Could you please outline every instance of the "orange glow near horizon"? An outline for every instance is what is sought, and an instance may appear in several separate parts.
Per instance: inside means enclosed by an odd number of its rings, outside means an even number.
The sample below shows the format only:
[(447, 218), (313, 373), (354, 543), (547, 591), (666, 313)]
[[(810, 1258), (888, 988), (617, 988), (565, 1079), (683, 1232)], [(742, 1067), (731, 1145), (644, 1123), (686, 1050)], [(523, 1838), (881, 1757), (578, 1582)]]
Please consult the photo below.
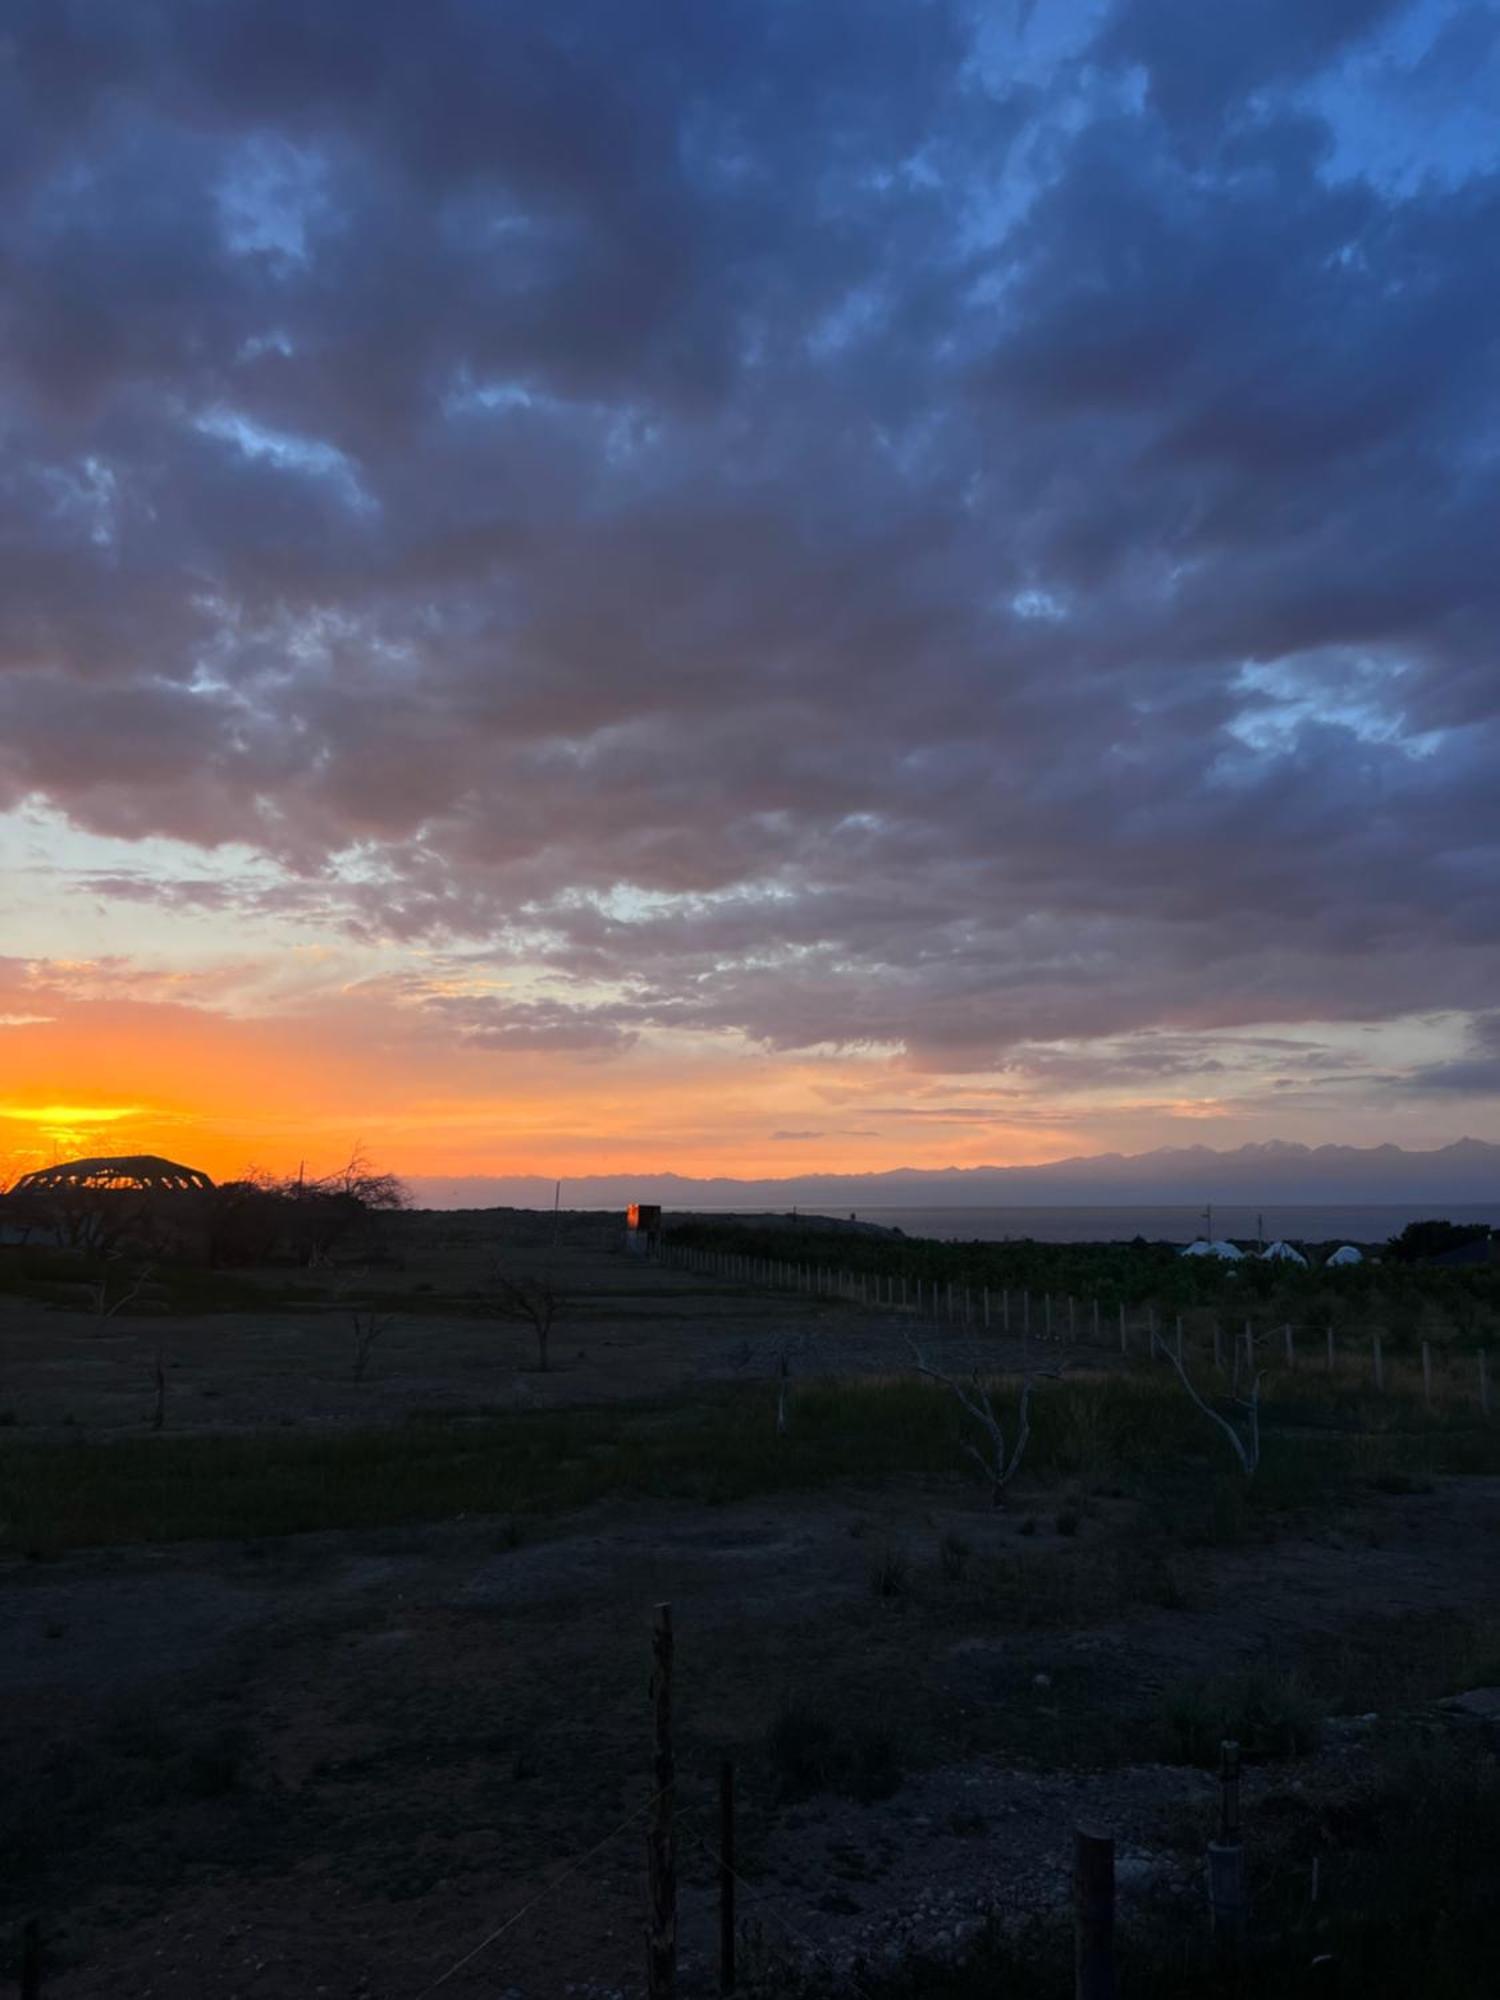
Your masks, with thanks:
[(344, 993), (296, 1014), (247, 1018), (171, 1001), (54, 1001), (49, 1017), (3, 1031), (8, 1089), (0, 1110), (0, 1156), (17, 1172), (59, 1157), (91, 1153), (160, 1153), (225, 1179), (254, 1166), (277, 1171), (330, 1168), (359, 1146), (382, 1166), (410, 1176), (557, 1175), (668, 1170), (694, 1176), (785, 1177), (801, 1173), (1045, 1159), (1078, 1147), (1066, 1128), (1006, 1116), (951, 1126), (893, 1119), (876, 1127), (859, 1102), (888, 1101), (901, 1089), (888, 1061), (777, 1056), (705, 1046), (685, 1053), (642, 1044), (608, 1058), (564, 1052), (497, 1051), (435, 1034), (403, 1010)]

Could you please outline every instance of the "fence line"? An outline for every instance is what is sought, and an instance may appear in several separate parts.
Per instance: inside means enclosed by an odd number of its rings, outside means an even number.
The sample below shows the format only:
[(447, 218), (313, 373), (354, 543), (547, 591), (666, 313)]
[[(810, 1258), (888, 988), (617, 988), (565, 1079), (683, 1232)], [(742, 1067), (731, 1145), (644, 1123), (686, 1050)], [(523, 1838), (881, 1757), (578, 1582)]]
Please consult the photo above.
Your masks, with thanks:
[[(862, 1272), (663, 1242), (656, 1249), (659, 1263), (683, 1273), (745, 1285), (756, 1285), (964, 1331), (965, 1336), (1012, 1337), (1012, 1313), (1018, 1312), (1023, 1353), (1038, 1341), (1049, 1347), (1116, 1349), (1127, 1361), (1137, 1350), (1152, 1354), (1160, 1337), (1157, 1305), (1116, 1306), (1117, 1332), (1108, 1334), (1097, 1295), (1082, 1303), (1076, 1294), (1033, 1293), (1029, 1288), (972, 1288), (951, 1280)], [(1388, 1388), (1387, 1327), (1277, 1320), (1257, 1330), (1250, 1318), (1226, 1341), (1221, 1315), (1209, 1312), (1212, 1367), (1235, 1385), (1243, 1372), (1266, 1367), (1273, 1341), (1288, 1374), (1310, 1367), (1320, 1331), (1324, 1373), (1362, 1364), (1375, 1391)], [(1484, 1417), (1492, 1415), (1488, 1352), (1419, 1339), (1412, 1366), (1421, 1360), (1423, 1401), (1430, 1410), (1446, 1399), (1476, 1400)], [(1208, 1362), (1202, 1329), (1187, 1328), (1188, 1313), (1174, 1312), (1174, 1345), (1178, 1360)], [(1454, 1386), (1458, 1369), (1473, 1369), (1473, 1387)], [(1207, 1308), (1188, 1309), (1200, 1321)]]
[(566, 1882), (579, 1872), (623, 1832), (654, 1809), (660, 1801), (660, 1793), (649, 1798), (625, 1817), (593, 1846), (568, 1865), (559, 1876), (539, 1891), (470, 1951), (453, 1963), (439, 1976), (417, 1994), (414, 2000), (425, 2000), (488, 1950)]

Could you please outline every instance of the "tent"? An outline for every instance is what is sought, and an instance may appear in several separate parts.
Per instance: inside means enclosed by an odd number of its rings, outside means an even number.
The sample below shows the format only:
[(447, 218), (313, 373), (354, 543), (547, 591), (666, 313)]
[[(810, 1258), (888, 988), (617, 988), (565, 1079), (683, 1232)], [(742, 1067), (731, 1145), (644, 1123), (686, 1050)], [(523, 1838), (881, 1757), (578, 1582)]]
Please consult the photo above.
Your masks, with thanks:
[(1355, 1246), (1346, 1244), (1334, 1252), (1327, 1260), (1328, 1266), (1351, 1266), (1363, 1263), (1364, 1259), (1363, 1253)]
[(1198, 1239), (1184, 1247), (1180, 1254), (1195, 1257), (1213, 1257), (1225, 1260), (1237, 1261), (1244, 1255), (1234, 1244), (1225, 1240), (1208, 1241), (1204, 1239)]
[(1260, 1253), (1264, 1260), (1291, 1262), (1301, 1266), (1306, 1266), (1308, 1259), (1291, 1244), (1283, 1240), (1277, 1240)]

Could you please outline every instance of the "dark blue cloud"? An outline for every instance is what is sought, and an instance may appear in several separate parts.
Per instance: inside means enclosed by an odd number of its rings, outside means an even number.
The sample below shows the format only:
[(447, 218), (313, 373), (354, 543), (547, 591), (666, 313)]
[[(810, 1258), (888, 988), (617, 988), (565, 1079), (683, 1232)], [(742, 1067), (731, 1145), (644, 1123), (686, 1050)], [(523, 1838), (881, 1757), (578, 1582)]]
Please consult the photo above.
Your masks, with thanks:
[(455, 1031), (540, 1046), (619, 1045), (648, 1024), (745, 1029), (778, 1044), (902, 1042), (928, 1061), (979, 1064), (1028, 1039), (1483, 1006), (1496, 984), (1497, 406), (1491, 301), (1500, 287), (1500, 177), (1482, 143), (1424, 175), (1360, 170), (1358, 90), (1465, 113), (1465, 64), (1492, 47), (1493, 9), (1289, 4), (1034, 9), (1012, 34), (955, 1), (381, 6), (265, 0), (58, 7), (13, 9), (1, 78), (0, 798), (45, 797), (96, 830), (250, 842), (284, 862), (283, 902), (382, 936), (451, 938), (529, 957), (614, 999), (455, 1022)]

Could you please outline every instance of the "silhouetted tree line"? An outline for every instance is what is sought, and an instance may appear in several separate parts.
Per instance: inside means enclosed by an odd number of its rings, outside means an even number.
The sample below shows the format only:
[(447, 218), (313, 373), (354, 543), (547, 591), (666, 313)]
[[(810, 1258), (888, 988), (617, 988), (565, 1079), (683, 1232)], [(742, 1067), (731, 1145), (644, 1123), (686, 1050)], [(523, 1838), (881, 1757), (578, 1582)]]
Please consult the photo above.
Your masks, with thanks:
[(343, 1167), (323, 1177), (279, 1176), (255, 1170), (206, 1190), (164, 1192), (126, 1188), (74, 1188), (41, 1193), (13, 1192), (0, 1199), (0, 1219), (11, 1242), (49, 1244), (92, 1258), (108, 1257), (128, 1248), (146, 1255), (200, 1261), (221, 1269), (287, 1261), (305, 1268), (332, 1261), (335, 1255), (356, 1247), (365, 1262), (384, 1253), (384, 1224), (392, 1214), (411, 1205), (404, 1185), (395, 1175), (378, 1171), (357, 1152)]

